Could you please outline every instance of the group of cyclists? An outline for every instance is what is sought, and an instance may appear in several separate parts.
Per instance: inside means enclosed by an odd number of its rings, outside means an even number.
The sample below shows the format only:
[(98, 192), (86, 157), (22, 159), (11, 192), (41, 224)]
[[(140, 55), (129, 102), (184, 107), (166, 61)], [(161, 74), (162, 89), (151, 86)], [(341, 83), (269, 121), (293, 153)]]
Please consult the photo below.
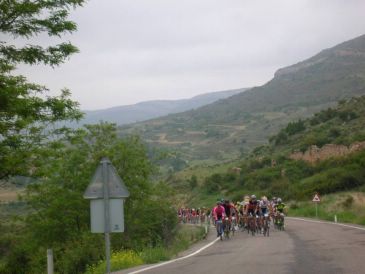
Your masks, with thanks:
[(201, 224), (208, 223), (208, 225), (212, 219), (217, 231), (217, 237), (229, 237), (230, 233), (234, 234), (238, 229), (245, 230), (253, 235), (257, 233), (261, 233), (265, 236), (269, 236), (270, 223), (273, 222), (276, 229), (283, 230), (284, 228), (284, 214), (286, 210), (286, 207), (281, 198), (274, 197), (270, 200), (265, 196), (261, 197), (261, 200), (257, 199), (256, 195), (246, 195), (243, 201), (234, 203), (228, 200), (218, 199), (216, 205), (211, 210), (205, 207), (196, 209), (182, 208), (178, 210), (179, 221), (183, 223)]
[(179, 208), (178, 211), (179, 222), (183, 223), (200, 224), (211, 221), (210, 220), (211, 211), (208, 208), (204, 207), (202, 208)]

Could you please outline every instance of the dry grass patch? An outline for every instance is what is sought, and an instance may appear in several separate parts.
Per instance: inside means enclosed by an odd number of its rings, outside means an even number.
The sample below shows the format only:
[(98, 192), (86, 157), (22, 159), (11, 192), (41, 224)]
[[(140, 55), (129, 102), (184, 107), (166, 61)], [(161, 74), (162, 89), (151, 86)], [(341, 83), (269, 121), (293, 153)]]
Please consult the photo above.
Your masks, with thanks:
[(16, 201), (18, 198), (19, 191), (18, 190), (6, 189), (0, 189), (0, 203), (7, 203), (9, 202)]

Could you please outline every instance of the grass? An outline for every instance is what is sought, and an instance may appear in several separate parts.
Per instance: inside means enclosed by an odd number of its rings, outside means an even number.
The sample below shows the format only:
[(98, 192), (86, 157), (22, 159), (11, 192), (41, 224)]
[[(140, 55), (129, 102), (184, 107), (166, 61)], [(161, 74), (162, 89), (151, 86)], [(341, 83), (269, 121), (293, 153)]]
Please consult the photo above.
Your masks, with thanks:
[[(202, 239), (205, 235), (205, 231), (203, 227), (183, 225), (181, 225), (178, 230), (175, 239), (172, 244), (166, 247), (161, 246), (146, 248), (140, 251), (124, 250), (112, 252), (111, 259), (111, 270), (116, 271), (144, 264), (150, 264), (168, 260), (176, 256), (180, 252), (187, 249), (192, 244)], [(102, 260), (96, 264), (89, 266), (84, 274), (101, 274), (105, 273), (106, 265), (106, 261)]]
[[(111, 266), (112, 271), (118, 270), (140, 265), (144, 263), (142, 259), (139, 255), (139, 254), (131, 250), (124, 250), (126, 251), (113, 252), (111, 256)], [(98, 264), (88, 267), (87, 271), (84, 273), (89, 274), (104, 274), (105, 272), (106, 266), (106, 262), (103, 260), (98, 263)]]
[[(329, 221), (334, 221), (335, 215), (337, 216), (337, 221), (339, 222), (365, 225), (365, 192), (339, 192), (341, 193), (332, 194), (321, 197), (321, 201), (318, 205), (318, 218)], [(304, 202), (293, 202), (289, 203), (289, 216), (297, 216), (315, 218), (316, 214), (315, 205), (312, 201), (306, 201)]]

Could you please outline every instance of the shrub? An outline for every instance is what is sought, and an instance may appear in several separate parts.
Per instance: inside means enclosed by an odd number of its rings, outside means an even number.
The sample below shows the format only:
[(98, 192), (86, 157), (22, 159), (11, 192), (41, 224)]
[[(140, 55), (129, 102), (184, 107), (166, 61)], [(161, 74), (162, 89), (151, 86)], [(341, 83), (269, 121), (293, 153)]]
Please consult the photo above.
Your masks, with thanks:
[(196, 175), (192, 175), (190, 179), (188, 180), (190, 188), (193, 189), (196, 187), (197, 187), (198, 184), (197, 177)]
[(297, 122), (290, 122), (285, 129), (286, 132), (289, 136), (292, 135), (296, 134), (305, 130), (306, 129), (304, 121), (303, 121), (299, 119)]
[[(112, 253), (110, 261), (111, 265), (111, 269), (112, 271), (124, 269), (135, 266), (143, 264), (143, 259), (136, 252), (129, 250), (127, 251), (122, 251), (114, 252)], [(85, 274), (104, 274), (105, 272), (106, 267), (106, 263), (103, 259), (101, 261), (94, 265), (87, 267), (87, 272), (86, 270)]]
[(347, 209), (348, 209), (352, 206), (354, 202), (354, 198), (352, 196), (349, 196), (342, 202), (342, 206)]
[(215, 193), (219, 191), (220, 190), (220, 186), (222, 182), (222, 178), (221, 174), (216, 173), (211, 176), (207, 177), (205, 180), (204, 185), (208, 193)]

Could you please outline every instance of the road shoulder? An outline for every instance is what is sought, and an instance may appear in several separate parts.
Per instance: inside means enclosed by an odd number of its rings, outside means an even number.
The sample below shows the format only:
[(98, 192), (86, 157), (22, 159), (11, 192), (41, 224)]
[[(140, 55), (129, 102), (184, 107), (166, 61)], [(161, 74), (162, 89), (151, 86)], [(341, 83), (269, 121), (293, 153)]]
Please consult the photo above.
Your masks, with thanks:
[(211, 243), (216, 240), (216, 235), (215, 228), (214, 226), (210, 226), (207, 233), (206, 237), (202, 240), (196, 243), (191, 246), (186, 250), (181, 252), (176, 256), (172, 258), (168, 261), (162, 261), (158, 263), (141, 265), (137, 267), (130, 268), (114, 272), (111, 273), (115, 274), (123, 274), (132, 273), (140, 271), (145, 268), (152, 267), (154, 267), (161, 264), (165, 264), (171, 261), (175, 261), (177, 259), (181, 259), (197, 252)]

